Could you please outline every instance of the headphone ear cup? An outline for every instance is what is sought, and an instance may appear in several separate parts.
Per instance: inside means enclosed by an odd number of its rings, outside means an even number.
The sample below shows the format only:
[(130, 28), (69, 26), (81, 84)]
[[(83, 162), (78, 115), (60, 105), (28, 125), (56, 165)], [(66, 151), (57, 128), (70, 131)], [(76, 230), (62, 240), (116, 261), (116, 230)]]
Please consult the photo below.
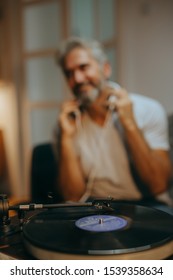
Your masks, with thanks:
[(114, 95), (110, 95), (107, 100), (108, 102), (108, 106), (109, 110), (113, 111), (115, 109), (117, 97)]

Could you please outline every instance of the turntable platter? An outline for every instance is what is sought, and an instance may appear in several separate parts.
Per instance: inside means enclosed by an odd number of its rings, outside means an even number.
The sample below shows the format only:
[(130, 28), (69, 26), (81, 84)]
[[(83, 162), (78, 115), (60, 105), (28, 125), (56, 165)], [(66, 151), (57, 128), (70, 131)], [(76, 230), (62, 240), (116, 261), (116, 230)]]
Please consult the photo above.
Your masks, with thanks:
[(23, 229), (23, 237), (25, 246), (28, 252), (38, 259), (162, 259), (172, 254), (173, 250), (173, 216), (158, 210), (136, 205), (120, 204), (116, 202), (111, 202), (111, 210), (97, 209), (94, 207), (83, 208), (81, 207), (77, 208), (70, 207), (63, 209), (50, 209), (42, 212), (34, 216), (25, 223)]

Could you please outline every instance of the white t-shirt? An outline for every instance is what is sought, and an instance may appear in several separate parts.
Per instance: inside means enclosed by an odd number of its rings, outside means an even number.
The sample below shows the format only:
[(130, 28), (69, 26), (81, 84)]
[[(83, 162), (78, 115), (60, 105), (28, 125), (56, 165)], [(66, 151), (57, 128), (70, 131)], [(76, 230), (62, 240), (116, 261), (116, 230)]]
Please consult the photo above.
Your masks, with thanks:
[[(120, 200), (137, 200), (143, 197), (135, 183), (131, 174), (129, 163), (129, 158), (126, 149), (122, 140), (123, 136), (123, 131), (120, 124), (119, 126), (114, 125), (119, 123), (117, 114), (113, 114), (112, 119), (110, 119), (104, 127), (101, 127), (92, 121), (88, 115), (86, 114), (82, 120), (81, 126), (79, 128), (74, 142), (76, 149), (76, 151), (80, 159), (87, 186), (86, 192), (80, 200), (86, 200), (89, 196), (102, 198), (111, 197)], [(133, 104), (134, 115), (137, 123), (150, 147), (154, 149), (160, 149), (169, 150), (169, 144), (167, 132), (167, 120), (165, 112), (162, 106), (156, 101), (150, 98), (134, 94), (130, 94)]]
[(136, 94), (130, 93), (130, 97), (133, 102), (133, 109), (135, 118), (139, 128), (142, 130), (144, 136), (150, 147), (154, 149), (158, 149), (169, 150), (170, 146), (169, 147), (168, 126), (167, 115), (162, 105), (157, 101), (148, 97), (143, 96)]

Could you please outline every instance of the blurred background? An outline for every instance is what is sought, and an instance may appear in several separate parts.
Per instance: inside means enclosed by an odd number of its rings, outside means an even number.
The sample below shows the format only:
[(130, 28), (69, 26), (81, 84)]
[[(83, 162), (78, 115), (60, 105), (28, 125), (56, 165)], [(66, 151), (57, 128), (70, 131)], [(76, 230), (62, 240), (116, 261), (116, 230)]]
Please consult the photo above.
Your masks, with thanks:
[(61, 101), (69, 96), (67, 87), (59, 69), (55, 62), (55, 56), (59, 43), (70, 35), (76, 35), (88, 38), (95, 38), (103, 43), (113, 68), (112, 80), (117, 82), (129, 91), (138, 93), (155, 98), (161, 102), (165, 108), (168, 116), (173, 113), (173, 0), (168, 0), (0, 0), (0, 193), (4, 192), (17, 199), (30, 198), (30, 173), (32, 149), (38, 144), (52, 141), (52, 134), (57, 118)]

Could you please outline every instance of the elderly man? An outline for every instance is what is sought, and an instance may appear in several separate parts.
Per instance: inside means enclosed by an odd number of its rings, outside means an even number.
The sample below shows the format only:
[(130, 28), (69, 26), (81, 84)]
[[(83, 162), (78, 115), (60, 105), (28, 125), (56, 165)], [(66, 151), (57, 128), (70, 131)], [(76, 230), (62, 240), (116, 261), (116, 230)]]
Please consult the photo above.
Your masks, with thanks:
[(117, 84), (109, 81), (111, 74), (111, 67), (108, 61), (101, 45), (95, 41), (86, 41), (80, 38), (71, 38), (64, 42), (58, 51), (58, 60), (69, 86), (72, 91), (74, 98), (63, 103), (61, 112), (58, 121), (59, 133), (57, 138), (58, 156), (58, 184), (62, 195), (65, 201), (85, 201), (92, 197), (102, 198), (111, 197), (118, 200), (139, 201), (146, 198), (154, 198), (158, 199), (165, 198), (169, 204), (169, 198), (166, 193), (171, 171), (171, 165), (168, 153), (169, 148), (167, 126), (167, 120), (165, 112), (161, 105), (156, 101), (150, 98), (128, 92)]

